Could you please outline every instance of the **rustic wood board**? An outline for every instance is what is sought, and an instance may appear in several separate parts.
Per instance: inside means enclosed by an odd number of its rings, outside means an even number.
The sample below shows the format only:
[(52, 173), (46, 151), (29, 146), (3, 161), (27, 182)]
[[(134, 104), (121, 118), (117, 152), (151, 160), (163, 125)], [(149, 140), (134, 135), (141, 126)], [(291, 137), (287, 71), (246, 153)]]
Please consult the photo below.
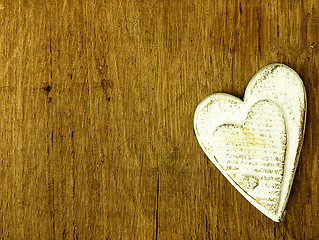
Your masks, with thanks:
[[(319, 2), (315, 0), (294, 1), (288, 0), (279, 1), (155, 0), (126, 0), (120, 1), (76, 0), (0, 0), (0, 164), (1, 200), (0, 235), (3, 239), (318, 239), (319, 233), (319, 159), (318, 140), (319, 88), (318, 84), (319, 48)], [(304, 81), (308, 98), (308, 110), (305, 140), (284, 223), (275, 223), (268, 219), (246, 201), (217, 170), (202, 151), (193, 133), (193, 114), (198, 103), (206, 96), (214, 92), (226, 92), (241, 97), (249, 80), (259, 68), (274, 62), (281, 62), (295, 69)]]

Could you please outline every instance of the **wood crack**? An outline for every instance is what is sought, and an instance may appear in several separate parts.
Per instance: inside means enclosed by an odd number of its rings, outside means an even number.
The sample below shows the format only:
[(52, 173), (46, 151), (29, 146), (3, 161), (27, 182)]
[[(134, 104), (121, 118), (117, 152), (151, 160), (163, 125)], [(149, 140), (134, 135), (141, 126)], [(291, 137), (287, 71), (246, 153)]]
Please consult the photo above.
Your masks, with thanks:
[(159, 174), (158, 172), (157, 183), (157, 188), (156, 203), (156, 208), (155, 223), (156, 227), (155, 234), (155, 239), (157, 240), (158, 238), (159, 220), (158, 222), (159, 218), (159, 196), (160, 192), (159, 179)]

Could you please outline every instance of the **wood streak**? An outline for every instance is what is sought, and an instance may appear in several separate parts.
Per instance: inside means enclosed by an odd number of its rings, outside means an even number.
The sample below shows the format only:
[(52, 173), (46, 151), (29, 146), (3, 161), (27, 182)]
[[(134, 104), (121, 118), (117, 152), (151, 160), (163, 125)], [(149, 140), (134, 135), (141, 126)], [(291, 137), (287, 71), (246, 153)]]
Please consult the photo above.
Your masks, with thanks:
[[(0, 239), (245, 239), (317, 239), (319, 234), (319, 148), (319, 80), (319, 30), (319, 0), (292, 1), (194, 0), (88, 0), (84, 1), (66, 0), (47, 1), (43, 0), (0, 0), (0, 216)], [(304, 81), (308, 98), (307, 125), (301, 156), (287, 208), (285, 222), (275, 224), (257, 211), (228, 183), (203, 153), (192, 131), (194, 111), (201, 99), (214, 92), (224, 92), (242, 97), (248, 82), (258, 69), (274, 62), (281, 62), (295, 69)], [(264, 177), (268, 188), (280, 178)], [(251, 138), (249, 143), (257, 143), (270, 136), (266, 134), (261, 139)], [(264, 168), (271, 169), (274, 163)]]

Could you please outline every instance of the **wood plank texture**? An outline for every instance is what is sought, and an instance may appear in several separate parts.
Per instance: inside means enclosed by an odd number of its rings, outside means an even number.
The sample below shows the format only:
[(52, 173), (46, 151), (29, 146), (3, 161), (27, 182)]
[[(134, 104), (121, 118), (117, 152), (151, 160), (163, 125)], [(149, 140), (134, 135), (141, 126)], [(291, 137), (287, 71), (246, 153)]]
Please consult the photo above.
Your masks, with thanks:
[[(319, 57), (319, 0), (225, 1), (217, 0), (34, 0), (0, 0), (0, 200), (0, 239), (318, 239), (319, 233), (319, 140), (319, 96), (318, 75)], [(202, 151), (193, 133), (193, 114), (198, 103), (212, 92), (226, 92), (241, 97), (249, 80), (259, 68), (274, 62), (281, 62), (295, 69), (304, 81), (308, 97), (308, 112), (305, 140), (284, 223), (275, 223), (265, 217), (246, 201), (217, 170)]]

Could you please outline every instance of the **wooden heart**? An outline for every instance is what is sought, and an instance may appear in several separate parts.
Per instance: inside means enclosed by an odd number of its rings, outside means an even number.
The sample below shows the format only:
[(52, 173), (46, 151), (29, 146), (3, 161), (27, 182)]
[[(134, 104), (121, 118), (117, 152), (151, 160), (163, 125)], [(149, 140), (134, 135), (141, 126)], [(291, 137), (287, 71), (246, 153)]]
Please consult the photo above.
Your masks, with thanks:
[(204, 99), (198, 106), (195, 113), (194, 124), (195, 132), (200, 145), (208, 157), (237, 190), (252, 204), (263, 213), (274, 221), (282, 221), (295, 174), (302, 145), (306, 115), (306, 93), (302, 81), (296, 72), (283, 64), (271, 64), (260, 70), (251, 80), (246, 89), (244, 101), (231, 95), (220, 93), (213, 94)]

